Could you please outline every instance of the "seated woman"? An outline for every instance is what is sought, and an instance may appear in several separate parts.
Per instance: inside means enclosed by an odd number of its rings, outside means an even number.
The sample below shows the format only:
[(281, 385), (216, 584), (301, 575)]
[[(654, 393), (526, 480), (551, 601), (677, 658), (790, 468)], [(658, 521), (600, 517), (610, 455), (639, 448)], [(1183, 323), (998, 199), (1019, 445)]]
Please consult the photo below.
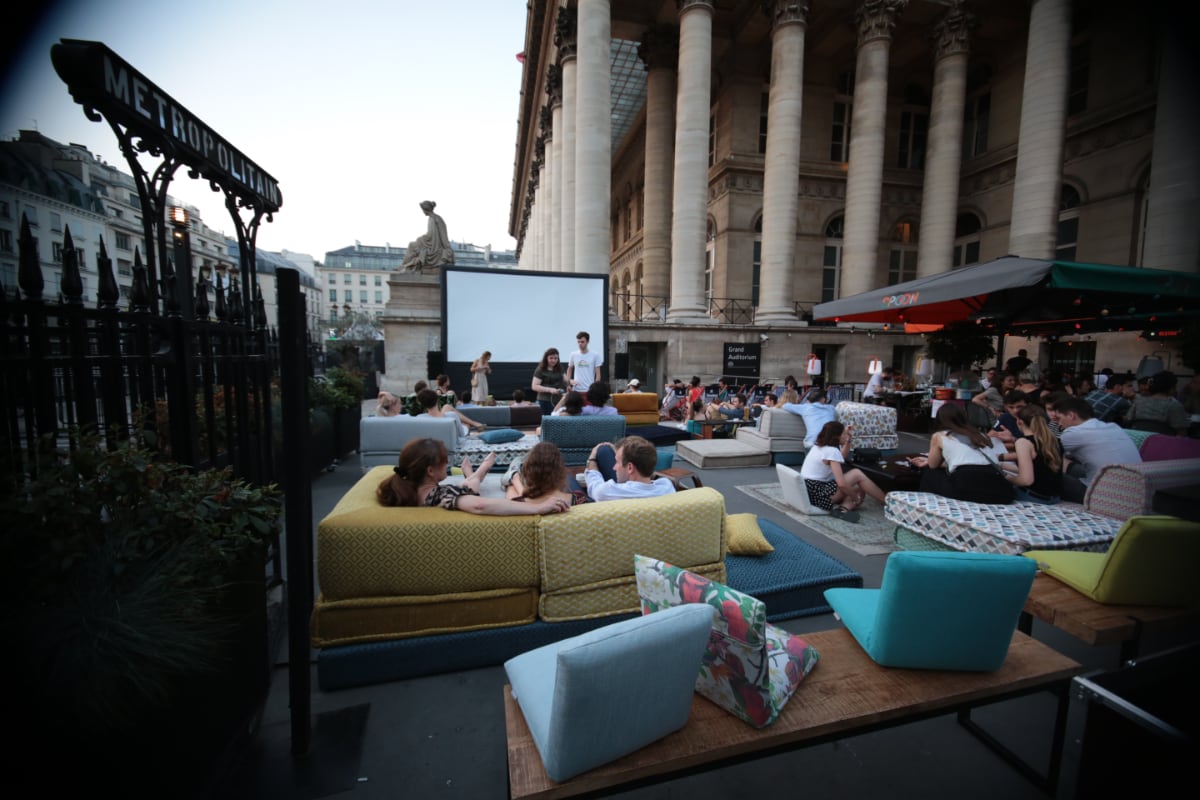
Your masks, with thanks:
[(469, 435), (470, 430), (486, 430), (486, 424), (477, 422), (461, 412), (456, 410), (453, 405), (438, 406), (438, 396), (433, 390), (426, 388), (417, 393), (417, 400), (422, 410), (422, 414), (439, 418), (453, 418), (457, 420), (460, 428), (459, 433), (463, 436)]
[(573, 475), (567, 474), (561, 452), (557, 445), (549, 442), (542, 442), (535, 445), (524, 459), (514, 460), (501, 480), (508, 498), (517, 502), (538, 502), (557, 497), (571, 506), (591, 502), (586, 491), (579, 484)]
[(1004, 465), (1008, 471), (1005, 476), (1015, 486), (1018, 500), (1050, 505), (1060, 502), (1062, 487), (1063, 459), (1061, 443), (1050, 429), (1046, 412), (1041, 406), (1032, 404), (1021, 407), (1015, 415), (1022, 436), (1014, 441), (1014, 451), (1003, 457), (1009, 462), (1015, 462), (1015, 471), (1010, 463)]
[(438, 405), (442, 406), (447, 404), (456, 405), (457, 395), (451, 385), (449, 376), (445, 374), (439, 374), (436, 378), (436, 391), (438, 395)]
[(964, 408), (948, 402), (938, 410), (937, 419), (942, 429), (931, 436), (929, 456), (909, 459), (914, 466), (927, 467), (921, 477), (920, 491), (933, 493), (959, 500), (991, 504), (1011, 504), (1014, 499), (1014, 490), (1005, 477), (1000, 461), (1006, 450), (1003, 443), (990, 438), (968, 422)]
[(804, 480), (810, 502), (815, 506), (829, 511), (839, 518), (852, 523), (860, 519), (856, 510), (868, 495), (882, 503), (884, 499), (884, 492), (859, 469), (843, 470), (850, 447), (851, 431), (839, 421), (825, 423), (805, 458), (800, 473)]
[(702, 400), (697, 400), (691, 404), (689, 416), (685, 428), (686, 431), (694, 436), (703, 437), (704, 427), (700, 421), (707, 419), (706, 407)]
[(513, 390), (511, 406), (518, 407), (532, 407), (536, 405), (536, 403), (526, 400), (524, 391), (518, 388)]
[(385, 417), (397, 416), (405, 412), (403, 399), (387, 391), (381, 391), (378, 396), (377, 403), (376, 416)]
[(569, 391), (561, 398), (552, 413), (555, 416), (581, 416), (585, 403), (584, 395), (576, 391)]
[(424, 438), (410, 441), (402, 451), (393, 474), (380, 483), (376, 492), (379, 502), (385, 506), (429, 506), (485, 515), (512, 516), (534, 514), (541, 515), (566, 511), (571, 506), (559, 496), (548, 497), (536, 503), (522, 502), (497, 498), (484, 498), (479, 495), (482, 478), (495, 462), (495, 454), (489, 454), (480, 465), (478, 470), (472, 468), (469, 459), (464, 458), (462, 465), (465, 480), (459, 485), (441, 483), (448, 474), (448, 455), (444, 444), (436, 439)]

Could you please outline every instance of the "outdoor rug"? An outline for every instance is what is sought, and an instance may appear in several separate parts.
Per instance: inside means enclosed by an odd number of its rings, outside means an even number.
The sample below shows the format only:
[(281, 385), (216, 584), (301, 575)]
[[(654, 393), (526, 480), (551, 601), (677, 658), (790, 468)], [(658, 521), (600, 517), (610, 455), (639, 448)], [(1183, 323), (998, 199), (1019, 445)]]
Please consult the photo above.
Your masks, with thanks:
[(777, 483), (737, 486), (739, 490), (755, 499), (768, 505), (807, 527), (864, 556), (887, 554), (900, 549), (894, 541), (895, 524), (885, 518), (883, 506), (869, 498), (858, 510), (861, 516), (858, 522), (851, 523), (830, 516), (811, 516), (802, 513), (784, 503), (781, 486)]

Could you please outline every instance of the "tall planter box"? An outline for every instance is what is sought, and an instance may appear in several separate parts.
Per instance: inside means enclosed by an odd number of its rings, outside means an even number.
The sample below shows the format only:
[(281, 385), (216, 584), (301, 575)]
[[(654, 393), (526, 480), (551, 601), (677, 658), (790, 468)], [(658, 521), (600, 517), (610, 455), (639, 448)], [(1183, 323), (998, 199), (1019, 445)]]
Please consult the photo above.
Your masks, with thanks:
[(344, 458), (348, 453), (358, 452), (360, 445), (360, 422), (362, 413), (361, 404), (351, 409), (333, 409), (334, 448), (338, 459)]

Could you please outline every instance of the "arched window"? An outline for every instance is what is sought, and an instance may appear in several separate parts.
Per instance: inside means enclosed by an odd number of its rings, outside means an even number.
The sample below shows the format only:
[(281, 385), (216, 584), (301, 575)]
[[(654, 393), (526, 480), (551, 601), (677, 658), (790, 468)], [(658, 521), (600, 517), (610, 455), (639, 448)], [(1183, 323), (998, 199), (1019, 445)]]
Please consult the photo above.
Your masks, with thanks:
[(1078, 240), (1079, 216), (1079, 209), (1081, 205), (1081, 197), (1079, 191), (1069, 184), (1064, 183), (1061, 188), (1060, 201), (1060, 210), (1057, 233), (1055, 259), (1071, 261), (1075, 260)]
[(836, 299), (840, 291), (840, 271), (842, 256), (842, 248), (844, 233), (844, 216), (838, 215), (829, 222), (825, 230), (825, 241), (823, 251), (823, 263), (821, 293), (821, 302), (827, 302)]
[(911, 221), (900, 221), (893, 227), (889, 252), (888, 286), (916, 278), (917, 250), (917, 224)]
[(980, 251), (980, 233), (982, 225), (978, 217), (972, 213), (963, 213), (958, 215), (956, 222), (955, 240), (953, 253), (952, 268), (956, 268), (979, 262)]

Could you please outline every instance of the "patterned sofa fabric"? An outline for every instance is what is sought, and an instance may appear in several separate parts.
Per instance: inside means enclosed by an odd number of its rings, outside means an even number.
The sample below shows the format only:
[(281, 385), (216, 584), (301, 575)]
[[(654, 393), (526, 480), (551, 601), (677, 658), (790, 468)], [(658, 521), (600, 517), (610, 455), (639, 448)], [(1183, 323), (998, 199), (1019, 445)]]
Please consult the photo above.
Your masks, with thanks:
[(837, 420), (844, 424), (854, 426), (851, 445), (854, 448), (877, 448), (881, 450), (894, 450), (898, 447), (897, 420), (896, 409), (888, 406), (842, 401), (836, 405)]
[(459, 446), (459, 430), (456, 420), (445, 418), (396, 416), (392, 417), (381, 417), (373, 416), (360, 419), (360, 462), (363, 473), (374, 467), (385, 465), (391, 467), (397, 463), (398, 455), (406, 444), (413, 439), (428, 437), (442, 441), (450, 452), (456, 452)]
[(722, 582), (725, 578), (724, 560), (727, 547), (724, 498), (717, 490), (705, 487), (656, 498), (609, 501), (572, 508), (571, 513), (541, 517), (538, 523), (541, 595), (538, 615), (545, 621), (564, 621), (639, 610), (639, 599), (633, 572), (633, 555), (648, 552)]
[(625, 418), (619, 415), (610, 416), (549, 416), (543, 418), (541, 432), (542, 441), (551, 442), (558, 445), (563, 454), (564, 463), (569, 466), (576, 466), (585, 464), (592, 447), (601, 442), (613, 442), (625, 435), (626, 425)]
[(1084, 503), (1085, 508), (1092, 513), (1108, 516), (1123, 521), (1132, 516), (1152, 513), (1153, 498), (1156, 491), (1194, 484), (1200, 475), (1200, 458), (1182, 458), (1130, 464), (1105, 466), (1099, 470), (1089, 486)]
[(956, 500), (929, 493), (915, 492), (889, 492), (885, 499), (885, 515), (888, 520), (929, 540), (959, 551), (1018, 555), (1027, 550), (1071, 549), (1103, 552), (1116, 535), (1122, 524), (1121, 520), (1088, 512), (1078, 505), (1063, 503), (1051, 506), (1028, 503), (1005, 505), (989, 505)]
[(622, 392), (612, 395), (612, 403), (620, 415), (625, 418), (627, 427), (643, 425), (656, 425), (659, 421), (659, 399), (657, 394), (650, 392), (640, 392), (626, 393)]

